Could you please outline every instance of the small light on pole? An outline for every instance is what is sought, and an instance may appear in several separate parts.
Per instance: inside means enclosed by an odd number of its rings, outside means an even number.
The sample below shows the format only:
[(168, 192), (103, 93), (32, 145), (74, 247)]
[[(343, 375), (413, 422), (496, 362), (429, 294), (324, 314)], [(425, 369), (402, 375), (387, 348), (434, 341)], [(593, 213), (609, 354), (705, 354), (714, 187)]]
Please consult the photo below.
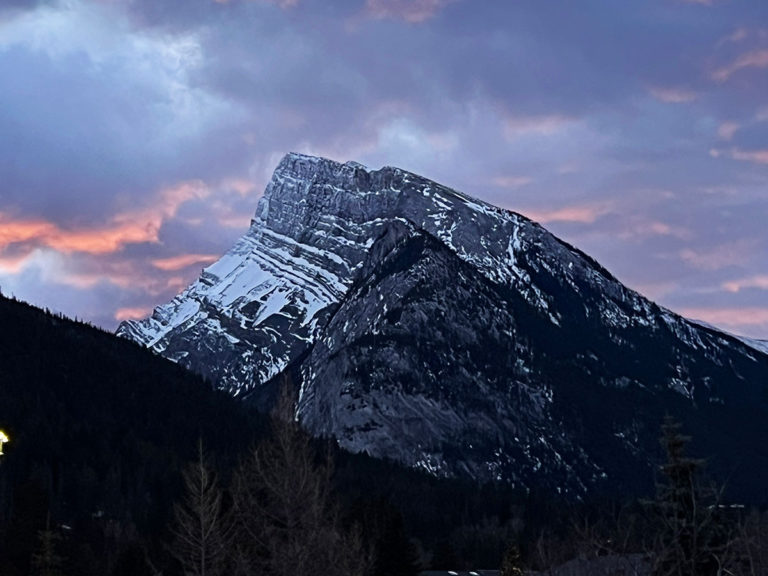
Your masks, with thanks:
[(1, 430), (0, 431), (0, 456), (4, 454), (3, 451), (3, 446), (4, 444), (10, 442), (9, 438), (6, 433)]

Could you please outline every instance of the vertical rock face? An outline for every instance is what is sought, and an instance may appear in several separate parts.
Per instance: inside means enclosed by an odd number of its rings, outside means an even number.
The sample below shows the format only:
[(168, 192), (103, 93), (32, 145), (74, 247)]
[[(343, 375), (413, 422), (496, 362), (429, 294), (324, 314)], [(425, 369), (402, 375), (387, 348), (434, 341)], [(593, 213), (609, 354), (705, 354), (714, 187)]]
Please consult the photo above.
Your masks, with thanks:
[(156, 308), (150, 318), (137, 322), (124, 322), (117, 333), (130, 338), (204, 375), (235, 394), (246, 392), (272, 378), (309, 348), (326, 322), (332, 310), (346, 294), (381, 223), (365, 221), (364, 215), (373, 211), (374, 197), (366, 198), (342, 190), (355, 190), (368, 179), (368, 173), (354, 165), (340, 165), (319, 159), (290, 154), (281, 162), (257, 207), (256, 215), (247, 234), (220, 260), (205, 270), (199, 279), (169, 304)]
[(288, 368), (301, 377), (298, 417), (315, 434), (334, 437), (345, 448), (395, 460), (439, 474), (506, 480), (529, 488), (537, 485), (578, 493), (603, 485), (641, 489), (650, 482), (651, 463), (657, 452), (657, 425), (666, 411), (679, 415), (694, 434), (708, 430), (701, 447), (743, 458), (745, 449), (763, 473), (768, 472), (768, 458), (749, 435), (768, 433), (764, 389), (768, 381), (768, 358), (757, 343), (747, 344), (715, 330), (688, 322), (626, 288), (593, 260), (520, 215), (488, 205), (416, 175), (389, 166), (375, 172), (360, 165), (291, 154), (282, 159), (260, 202), (248, 233), (188, 289), (143, 321), (122, 323), (118, 332), (204, 375), (234, 394), (246, 396)]

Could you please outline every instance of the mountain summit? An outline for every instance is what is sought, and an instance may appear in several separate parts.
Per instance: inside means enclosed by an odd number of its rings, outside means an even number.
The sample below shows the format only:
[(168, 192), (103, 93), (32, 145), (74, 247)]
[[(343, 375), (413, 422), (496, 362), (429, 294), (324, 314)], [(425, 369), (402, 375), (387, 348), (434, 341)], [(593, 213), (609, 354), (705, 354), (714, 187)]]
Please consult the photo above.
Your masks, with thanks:
[(735, 492), (754, 497), (768, 479), (768, 453), (759, 439), (768, 437), (768, 355), (728, 334), (690, 322), (624, 286), (594, 260), (521, 215), (484, 203), (417, 175), (390, 166), (374, 171), (360, 165), (289, 153), (282, 159), (258, 204), (250, 229), (223, 258), (206, 269), (196, 282), (145, 320), (124, 322), (117, 332), (199, 373), (235, 395), (260, 399), (265, 386), (287, 370), (301, 383), (297, 417), (316, 435), (333, 437), (345, 448), (395, 460), (441, 475), (464, 475), (483, 480), (505, 480), (529, 489), (538, 486), (579, 494), (598, 488), (645, 490), (652, 484), (653, 463), (658, 458), (658, 426), (666, 412), (681, 418), (700, 452), (715, 456), (715, 467), (727, 474), (746, 461), (754, 473), (731, 481)]

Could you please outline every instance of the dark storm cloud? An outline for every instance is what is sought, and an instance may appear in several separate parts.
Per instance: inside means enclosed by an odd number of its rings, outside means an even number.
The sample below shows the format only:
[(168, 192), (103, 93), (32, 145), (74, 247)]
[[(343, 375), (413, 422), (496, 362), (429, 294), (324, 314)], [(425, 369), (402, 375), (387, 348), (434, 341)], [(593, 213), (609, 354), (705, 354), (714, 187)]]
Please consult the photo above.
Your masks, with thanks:
[[(212, 160), (205, 174), (215, 178), (238, 158), (229, 134), (223, 134), (238, 117), (219, 113), (227, 107), (212, 101), (192, 86), (185, 85), (174, 56), (160, 52), (153, 45), (135, 46), (128, 42), (107, 47), (107, 51), (99, 52), (100, 37), (91, 45), (69, 49), (27, 46), (20, 42), (0, 51), (0, 134), (0, 172), (3, 176), (2, 195), (6, 209), (13, 207), (16, 212), (55, 217), (73, 223), (102, 219), (123, 204), (140, 204), (142, 195), (150, 199), (158, 186), (196, 177), (202, 159)], [(81, 20), (67, 22), (72, 34)], [(29, 27), (46, 26), (46, 20), (29, 23)]]

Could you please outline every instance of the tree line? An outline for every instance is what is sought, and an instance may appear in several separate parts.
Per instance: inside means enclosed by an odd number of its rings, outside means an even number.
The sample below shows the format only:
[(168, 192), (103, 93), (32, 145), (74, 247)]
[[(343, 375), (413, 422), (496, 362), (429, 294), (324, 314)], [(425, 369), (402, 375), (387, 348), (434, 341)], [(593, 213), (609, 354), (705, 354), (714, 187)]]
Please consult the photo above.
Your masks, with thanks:
[(518, 542), (512, 542), (505, 555), (501, 572), (502, 576), (517, 576), (524, 573), (558, 576), (768, 576), (768, 513), (764, 510), (723, 502), (724, 488), (707, 479), (704, 460), (689, 456), (686, 449), (691, 438), (681, 433), (681, 425), (668, 416), (662, 426), (661, 440), (666, 459), (660, 466), (655, 498), (616, 502), (604, 507), (589, 506), (571, 507), (561, 517), (561, 521), (542, 529), (522, 542), (525, 552), (521, 557)]
[(242, 461), (233, 474), (228, 491), (223, 490), (205, 456), (202, 441), (199, 445), (198, 460), (184, 471), (185, 497), (175, 508), (170, 553), (185, 576), (246, 576), (267, 574), (278, 576), (307, 576), (321, 574), (332, 576), (364, 576), (369, 573), (372, 555), (364, 546), (360, 528), (344, 520), (340, 507), (331, 493), (332, 464), (329, 456), (319, 459), (310, 440), (293, 418), (293, 400), (286, 388), (273, 415), (271, 436), (251, 451)]
[[(380, 507), (373, 499), (353, 501), (341, 489), (335, 455), (307, 435), (294, 420), (292, 398), (285, 392), (271, 418), (268, 434), (243, 455), (234, 467), (220, 466), (199, 437), (195, 458), (183, 468), (180, 490), (157, 547), (144, 546), (127, 561), (113, 565), (112, 573), (154, 576), (298, 576), (322, 574), (332, 576), (411, 576), (426, 568), (461, 569), (478, 568), (477, 557), (461, 547), (472, 546), (471, 532), (424, 548), (423, 534), (414, 532), (396, 506)], [(711, 576), (768, 574), (768, 516), (760, 511), (722, 503), (722, 492), (704, 479), (704, 461), (686, 455), (687, 438), (673, 420), (665, 421), (661, 442), (666, 453), (655, 498), (604, 505), (567, 503), (550, 498), (545, 503), (531, 499), (508, 517), (504, 530), (492, 524), (484, 530), (476, 527), (478, 544), (492, 545), (491, 561), (485, 568), (500, 569), (502, 576), (530, 574), (558, 576)], [(88, 576), (67, 560), (65, 528), (52, 526), (48, 515), (31, 554), (29, 574), (44, 576)]]

